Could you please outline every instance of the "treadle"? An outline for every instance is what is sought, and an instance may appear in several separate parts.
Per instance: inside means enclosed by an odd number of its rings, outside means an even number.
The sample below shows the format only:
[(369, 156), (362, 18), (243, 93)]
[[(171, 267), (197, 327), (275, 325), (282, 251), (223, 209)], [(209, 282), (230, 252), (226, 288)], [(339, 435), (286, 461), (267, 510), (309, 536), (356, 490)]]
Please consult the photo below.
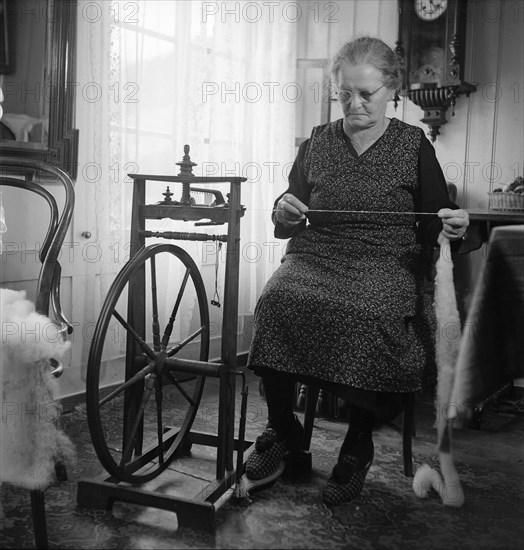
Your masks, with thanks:
[(284, 458), (286, 465), (282, 476), (290, 479), (296, 479), (309, 476), (312, 470), (312, 455), (310, 451), (300, 450), (301, 451), (286, 454)]
[[(115, 502), (123, 502), (161, 509), (173, 512), (177, 515), (178, 524), (179, 528), (194, 528), (203, 529), (211, 533), (215, 532), (215, 515), (219, 508), (228, 501), (232, 494), (232, 488), (237, 480), (237, 473), (234, 469), (226, 472), (223, 478), (211, 481), (199, 492), (193, 497), (178, 495), (171, 495), (122, 482), (104, 473), (92, 480), (82, 480), (78, 481), (77, 504), (84, 507), (110, 511)], [(218, 447), (218, 436), (204, 432), (191, 432), (188, 436), (186, 448), (190, 449), (193, 444), (214, 447)], [(236, 437), (233, 442), (234, 450), (244, 452), (254, 443), (250, 441), (243, 441), (243, 446)], [(245, 466), (244, 460), (241, 473)]]
[[(215, 513), (218, 508), (215, 504), (220, 498), (210, 502), (205, 500), (191, 499), (180, 496), (172, 496), (129, 486), (122, 485), (117, 482), (108, 481), (109, 478), (91, 481), (80, 481), (78, 484), (77, 503), (82, 506), (110, 511), (115, 501), (124, 502), (176, 512), (179, 528), (194, 527), (213, 533), (215, 529)], [(230, 486), (234, 482), (231, 478), (224, 482), (230, 482)], [(226, 486), (223, 493), (230, 487)]]

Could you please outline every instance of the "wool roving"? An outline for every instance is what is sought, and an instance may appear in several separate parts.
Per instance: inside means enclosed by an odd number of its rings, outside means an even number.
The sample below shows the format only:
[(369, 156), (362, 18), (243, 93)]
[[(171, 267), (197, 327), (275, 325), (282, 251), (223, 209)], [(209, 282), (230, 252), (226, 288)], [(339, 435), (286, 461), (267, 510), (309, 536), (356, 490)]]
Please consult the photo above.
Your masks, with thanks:
[(436, 422), (439, 460), (443, 478), (427, 464), (422, 465), (415, 474), (413, 482), (414, 493), (421, 498), (425, 498), (432, 487), (437, 491), (445, 505), (456, 507), (460, 507), (464, 504), (465, 498), (458, 474), (455, 468), (451, 451), (451, 445), (452, 419), (449, 418), (450, 402), (461, 335), (461, 328), (453, 279), (453, 265), (449, 240), (440, 235), (439, 239), (440, 251), (436, 266), (434, 303), (437, 322), (436, 347), (436, 359), (438, 374), (436, 402)]

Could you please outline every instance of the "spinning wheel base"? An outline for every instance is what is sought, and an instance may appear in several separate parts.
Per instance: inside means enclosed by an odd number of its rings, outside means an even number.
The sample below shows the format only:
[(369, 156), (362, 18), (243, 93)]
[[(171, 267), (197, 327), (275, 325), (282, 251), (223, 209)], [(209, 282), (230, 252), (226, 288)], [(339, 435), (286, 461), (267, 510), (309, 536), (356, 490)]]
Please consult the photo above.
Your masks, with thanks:
[[(216, 513), (219, 509), (233, 494), (232, 488), (236, 481), (236, 471), (229, 471), (222, 479), (211, 481), (197, 494), (193, 497), (182, 495), (173, 495), (146, 489), (142, 486), (131, 486), (124, 482), (119, 481), (105, 473), (92, 480), (82, 480), (78, 481), (77, 504), (84, 507), (110, 511), (115, 502), (123, 502), (170, 511), (176, 514), (179, 528), (193, 528), (215, 533)], [(218, 438), (214, 435), (202, 432), (191, 432), (187, 437), (186, 443), (188, 448), (195, 444), (213, 447), (218, 446)], [(254, 443), (234, 439), (235, 449), (244, 451)]]

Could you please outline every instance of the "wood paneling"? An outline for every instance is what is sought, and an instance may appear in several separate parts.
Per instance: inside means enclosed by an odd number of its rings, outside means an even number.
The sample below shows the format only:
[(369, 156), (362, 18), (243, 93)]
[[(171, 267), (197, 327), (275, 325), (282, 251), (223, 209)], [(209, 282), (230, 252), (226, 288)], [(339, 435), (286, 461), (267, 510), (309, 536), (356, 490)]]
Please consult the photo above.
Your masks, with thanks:
[[(488, 192), (501, 183), (509, 183), (518, 175), (524, 175), (524, 0), (469, 0), (468, 7), (465, 78), (477, 87), (477, 92), (457, 99), (454, 117), (448, 110), (448, 121), (441, 129), (441, 133), (435, 144), (436, 153), (448, 181), (455, 183), (458, 189), (458, 203), (465, 208), (485, 208), (488, 204)], [(301, 23), (298, 58), (331, 57), (342, 44), (354, 35), (367, 33), (377, 36), (394, 48), (397, 37), (398, 19), (397, 2), (393, 0), (348, 0), (337, 3), (337, 22), (328, 24), (317, 20), (314, 24), (310, 21)], [(405, 98), (396, 110), (390, 105), (386, 114), (428, 130), (420, 120), (424, 112)], [(485, 255), (483, 248), (468, 255), (469, 266), (462, 267), (466, 279), (462, 283), (467, 293), (475, 285), (476, 275)], [(297, 115), (301, 136), (308, 137), (315, 118), (311, 116), (311, 106), (303, 105)], [(331, 119), (341, 117), (340, 110), (334, 106)], [(308, 2), (311, 6), (324, 3)]]

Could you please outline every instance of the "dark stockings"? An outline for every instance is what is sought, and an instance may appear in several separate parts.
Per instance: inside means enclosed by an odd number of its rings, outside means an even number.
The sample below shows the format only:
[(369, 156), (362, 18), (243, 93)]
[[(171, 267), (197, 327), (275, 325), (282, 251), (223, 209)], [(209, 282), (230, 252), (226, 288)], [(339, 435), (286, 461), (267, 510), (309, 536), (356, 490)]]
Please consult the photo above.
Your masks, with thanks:
[[(263, 382), (268, 410), (268, 425), (276, 431), (279, 440), (285, 439), (289, 434), (294, 422), (294, 401), (296, 396), (295, 387), (296, 381), (286, 376), (280, 376), (278, 373), (264, 376)], [(366, 454), (371, 440), (375, 417), (374, 413), (361, 407), (350, 405), (349, 411), (350, 415), (349, 427), (341, 448), (340, 454), (352, 454), (356, 456), (362, 453)], [(364, 446), (361, 441), (365, 441)]]
[(375, 417), (374, 413), (366, 409), (354, 405), (350, 405), (349, 410), (350, 417), (349, 422), (349, 427), (340, 450), (339, 459), (343, 455), (350, 455), (355, 456), (359, 459), (359, 463), (362, 467), (368, 461), (372, 446), (372, 432), (375, 421)]
[(285, 439), (289, 433), (294, 423), (294, 416), (295, 382), (290, 378), (277, 375), (270, 375), (262, 377), (268, 410), (268, 426), (273, 428), (277, 433), (277, 438), (280, 440)]

